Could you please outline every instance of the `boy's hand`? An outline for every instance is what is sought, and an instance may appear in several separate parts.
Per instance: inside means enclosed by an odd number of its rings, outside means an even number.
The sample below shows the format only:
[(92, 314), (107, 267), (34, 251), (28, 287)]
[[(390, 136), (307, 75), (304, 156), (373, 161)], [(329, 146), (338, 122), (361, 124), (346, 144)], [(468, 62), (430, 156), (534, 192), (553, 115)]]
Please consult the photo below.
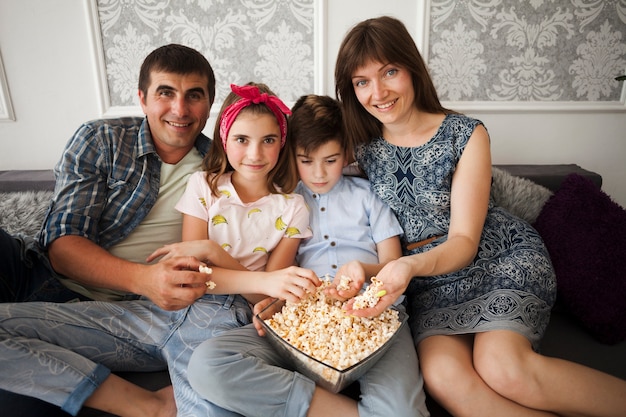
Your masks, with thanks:
[[(269, 297), (260, 301), (254, 305), (253, 310), (253, 324), (257, 331), (259, 336), (264, 337), (265, 335), (265, 331), (258, 318), (257, 319), (257, 314), (264, 310), (268, 306), (276, 300), (275, 298)], [(273, 306), (264, 313), (264, 317), (268, 318), (272, 317), (275, 313), (279, 312), (284, 304), (283, 302), (276, 302)]]
[(344, 301), (353, 297), (359, 293), (365, 281), (365, 275), (364, 270), (360, 262), (356, 261), (350, 261), (339, 268), (333, 280), (333, 284), (324, 290), (326, 295), (332, 298), (340, 301)]
[(370, 308), (356, 309), (353, 308), (354, 299), (349, 300), (345, 305), (346, 314), (363, 317), (373, 317), (377, 316), (394, 303), (405, 291), (411, 279), (412, 279), (410, 265), (408, 260), (404, 258), (391, 261), (383, 267), (376, 277), (378, 281), (382, 282), (382, 286), (378, 290), (384, 293), (375, 306)]

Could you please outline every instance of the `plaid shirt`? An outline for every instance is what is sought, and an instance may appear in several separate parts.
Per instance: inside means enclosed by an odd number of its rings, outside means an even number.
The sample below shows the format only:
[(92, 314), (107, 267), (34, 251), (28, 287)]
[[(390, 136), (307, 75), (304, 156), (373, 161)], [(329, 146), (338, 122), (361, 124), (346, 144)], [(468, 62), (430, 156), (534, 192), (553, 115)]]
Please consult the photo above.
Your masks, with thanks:
[[(59, 236), (72, 235), (85, 237), (106, 249), (126, 238), (151, 210), (159, 193), (161, 160), (156, 152), (146, 120), (141, 117), (127, 117), (118, 119), (98, 120), (86, 123), (81, 126), (67, 144), (61, 159), (55, 168), (56, 185), (53, 199), (47, 213), (43, 227), (38, 236), (39, 243), (44, 249)], [(195, 146), (203, 157), (208, 151), (212, 141), (201, 133), (196, 140)]]

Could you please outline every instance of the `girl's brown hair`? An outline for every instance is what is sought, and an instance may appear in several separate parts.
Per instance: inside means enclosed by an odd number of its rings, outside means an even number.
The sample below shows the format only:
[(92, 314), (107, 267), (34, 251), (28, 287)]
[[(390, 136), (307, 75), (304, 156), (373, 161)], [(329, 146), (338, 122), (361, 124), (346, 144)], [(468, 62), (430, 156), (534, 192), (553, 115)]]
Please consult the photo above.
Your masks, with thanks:
[(335, 70), (336, 96), (343, 104), (345, 132), (351, 144), (363, 143), (382, 135), (382, 124), (365, 110), (359, 102), (354, 91), (352, 76), (356, 70), (371, 61), (396, 65), (410, 72), (415, 95), (415, 105), (419, 110), (431, 113), (453, 113), (441, 105), (435, 88), (424, 61), (413, 39), (403, 23), (393, 17), (384, 16), (361, 21), (348, 32), (339, 49)]
[[(231, 92), (225, 99), (222, 105), (214, 128), (213, 139), (210, 152), (203, 159), (202, 167), (206, 174), (207, 182), (214, 196), (219, 196), (217, 185), (220, 177), (225, 173), (234, 171), (233, 167), (229, 164), (225, 150), (220, 139), (220, 121), (225, 109), (230, 105), (242, 98), (236, 94)], [(291, 155), (292, 151), (290, 145), (290, 141), (287, 140), (284, 147), (280, 150), (279, 158), (275, 167), (269, 172), (267, 180), (267, 186), (271, 193), (291, 193), (295, 189), (298, 180), (296, 164)], [(246, 112), (251, 112), (254, 114), (268, 114), (275, 118), (274, 113), (263, 103), (251, 104), (243, 109), (240, 114)], [(261, 93), (266, 93), (270, 95), (275, 95), (266, 84), (249, 82), (247, 85), (252, 85), (258, 87)]]

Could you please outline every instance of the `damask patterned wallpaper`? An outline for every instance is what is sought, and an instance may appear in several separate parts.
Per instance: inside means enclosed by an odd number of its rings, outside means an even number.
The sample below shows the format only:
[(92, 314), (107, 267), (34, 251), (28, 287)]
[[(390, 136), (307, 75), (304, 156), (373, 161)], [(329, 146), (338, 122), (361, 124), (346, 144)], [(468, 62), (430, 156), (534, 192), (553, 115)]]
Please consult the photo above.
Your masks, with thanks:
[(428, 63), (442, 101), (528, 102), (533, 101), (550, 102), (620, 102), (624, 82), (615, 81), (615, 77), (626, 73), (626, 0), (430, 0), (428, 34)]
[(314, 0), (97, 0), (96, 5), (105, 64), (110, 106), (139, 106), (136, 93), (139, 68), (146, 55), (159, 46), (170, 43), (179, 43), (195, 48), (204, 54), (211, 64), (216, 76), (216, 103), (220, 103), (229, 91), (230, 83), (242, 84), (249, 81), (264, 82), (286, 102), (295, 101), (300, 95), (314, 91), (315, 72), (314, 59)]
[[(462, 103), (489, 103), (493, 109), (512, 103), (572, 103), (585, 105), (616, 104), (624, 110), (624, 82), (615, 81), (615, 77), (626, 73), (626, 0), (419, 0), (418, 7), (426, 8), (424, 25), (426, 44), (423, 50), (442, 101)], [(138, 106), (136, 95), (137, 72), (142, 60), (151, 50), (166, 43), (177, 42), (196, 48), (208, 58), (217, 74), (217, 105), (226, 96), (230, 83), (244, 83), (251, 80), (264, 82), (287, 102), (292, 102), (302, 94), (315, 92), (316, 75), (326, 69), (316, 67), (315, 9), (325, 0), (91, 0), (96, 7), (110, 106)]]

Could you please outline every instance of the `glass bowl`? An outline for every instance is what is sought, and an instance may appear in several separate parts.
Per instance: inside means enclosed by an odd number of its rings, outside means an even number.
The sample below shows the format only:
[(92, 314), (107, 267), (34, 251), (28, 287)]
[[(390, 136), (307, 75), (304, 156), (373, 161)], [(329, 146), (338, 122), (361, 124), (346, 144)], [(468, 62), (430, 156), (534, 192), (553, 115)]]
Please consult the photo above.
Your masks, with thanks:
[(265, 320), (269, 319), (280, 310), (285, 301), (276, 300), (256, 315), (265, 330), (266, 337), (275, 350), (279, 352), (296, 371), (306, 376), (323, 388), (334, 393), (338, 393), (358, 379), (376, 363), (389, 348), (401, 329), (405, 326), (408, 317), (406, 313), (393, 307), (398, 313), (400, 325), (389, 339), (376, 350), (360, 361), (344, 369), (338, 369), (311, 356), (296, 348), (276, 333)]

